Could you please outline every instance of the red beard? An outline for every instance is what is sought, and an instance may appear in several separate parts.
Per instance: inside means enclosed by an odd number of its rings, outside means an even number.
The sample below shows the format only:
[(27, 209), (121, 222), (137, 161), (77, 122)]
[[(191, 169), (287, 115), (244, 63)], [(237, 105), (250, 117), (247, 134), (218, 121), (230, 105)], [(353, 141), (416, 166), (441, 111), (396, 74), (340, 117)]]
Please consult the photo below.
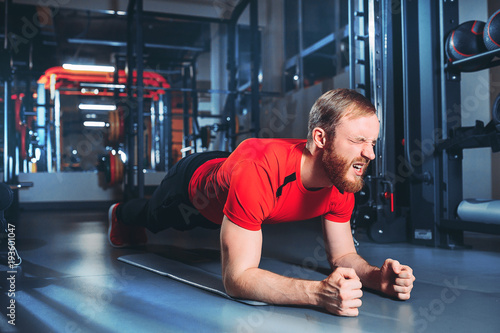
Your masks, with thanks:
[[(322, 165), (330, 181), (338, 190), (353, 193), (359, 192), (364, 187), (364, 182), (363, 178), (366, 173), (369, 160), (361, 157), (356, 158), (351, 162), (349, 162), (338, 154), (336, 152), (332, 145), (328, 145), (325, 149), (322, 159)], [(347, 180), (347, 174), (352, 167), (354, 163), (367, 163), (364, 167), (363, 174), (361, 177), (356, 176), (354, 181)]]

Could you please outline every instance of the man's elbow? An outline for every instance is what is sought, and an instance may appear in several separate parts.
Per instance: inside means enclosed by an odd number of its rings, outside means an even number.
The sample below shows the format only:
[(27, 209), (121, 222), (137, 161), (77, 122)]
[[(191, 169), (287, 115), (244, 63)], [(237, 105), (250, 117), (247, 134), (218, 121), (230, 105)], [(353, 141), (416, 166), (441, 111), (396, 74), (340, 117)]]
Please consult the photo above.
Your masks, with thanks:
[(239, 297), (238, 288), (236, 288), (234, 282), (229, 279), (223, 279), (223, 283), (224, 287), (225, 290), (228, 295), (235, 298)]
[(233, 276), (224, 276), (223, 278), (223, 282), (224, 288), (227, 294), (232, 297), (237, 298), (243, 298), (244, 296), (243, 290), (242, 286), (238, 283), (237, 279)]

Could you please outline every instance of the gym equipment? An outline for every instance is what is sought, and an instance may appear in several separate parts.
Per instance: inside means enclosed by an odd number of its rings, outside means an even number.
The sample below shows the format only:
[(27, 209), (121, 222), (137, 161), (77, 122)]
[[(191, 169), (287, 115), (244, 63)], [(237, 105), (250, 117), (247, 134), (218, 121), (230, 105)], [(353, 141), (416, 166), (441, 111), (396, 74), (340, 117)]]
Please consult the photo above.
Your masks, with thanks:
[(484, 44), (488, 50), (494, 50), (500, 48), (500, 10), (497, 10), (487, 21), (484, 29), (483, 36)]
[(492, 110), (492, 119), (497, 131), (500, 131), (500, 94), (496, 97)]
[(211, 126), (204, 126), (200, 128), (200, 136), (202, 144), (201, 144), (203, 148), (208, 148), (211, 142)]
[(109, 118), (108, 123), (109, 124), (108, 131), (108, 142), (112, 145), (123, 142), (125, 136), (124, 121), (124, 111), (119, 108), (114, 111), (110, 111), (108, 115)]
[[(452, 62), (458, 60), (465, 59), (470, 57), (487, 51), (483, 38), (483, 33), (485, 25), (485, 22), (476, 20), (474, 21), (468, 21), (459, 25), (450, 32), (446, 40), (445, 49), (447, 58)], [(460, 66), (461, 71), (469, 71), (478, 70), (486, 66), (490, 62), (493, 57), (490, 57), (475, 61), (470, 64)]]
[(457, 210), (457, 214), (459, 218), (465, 221), (485, 223), (494, 224), (500, 224), (500, 200), (474, 199), (467, 199), (462, 201), (459, 205)]
[(119, 155), (115, 152), (109, 150), (109, 153), (100, 157), (98, 167), (98, 171), (103, 172), (105, 177), (106, 185), (111, 186), (122, 183), (124, 175), (124, 165)]
[(224, 289), (221, 276), (197, 267), (185, 264), (181, 262), (165, 258), (153, 253), (148, 253), (144, 254), (135, 254), (120, 256), (118, 260), (126, 263), (170, 278), (175, 280), (201, 289), (235, 301), (249, 305), (258, 306), (269, 305), (263, 302), (248, 300), (234, 298), (228, 295)]

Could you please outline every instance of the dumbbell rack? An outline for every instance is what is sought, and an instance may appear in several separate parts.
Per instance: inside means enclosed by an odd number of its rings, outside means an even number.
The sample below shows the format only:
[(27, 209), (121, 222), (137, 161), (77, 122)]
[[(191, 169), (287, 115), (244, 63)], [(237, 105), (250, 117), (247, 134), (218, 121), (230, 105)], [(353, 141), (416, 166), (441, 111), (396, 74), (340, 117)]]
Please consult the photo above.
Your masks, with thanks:
[[(457, 159), (461, 160), (463, 156), (463, 149), (484, 148), (490, 147), (493, 152), (500, 152), (500, 129), (496, 126), (492, 120), (485, 126), (483, 122), (477, 120), (475, 126), (449, 128), (448, 136), (440, 142), (436, 144), (436, 151), (449, 159), (455, 160)], [(460, 82), (462, 69), (462, 65), (472, 64), (482, 60), (492, 59), (500, 55), (500, 49), (486, 52), (457, 61), (445, 63), (442, 70), (442, 75), (444, 79), (442, 82), (442, 91), (446, 97), (443, 100), (443, 108), (453, 105), (452, 103), (460, 103), (460, 94), (456, 93), (455, 83)], [(446, 233), (458, 235), (461, 237), (464, 231), (468, 231), (497, 234), (500, 234), (500, 225), (460, 220), (454, 212), (439, 220), (439, 226)], [(440, 9), (442, 16), (442, 32), (448, 33), (444, 30), (448, 28), (447, 17), (458, 17), (458, 12), (456, 7), (449, 3), (443, 3)], [(476, 70), (477, 71), (498, 66), (500, 65), (500, 60), (492, 60), (488, 64), (481, 67)], [(457, 204), (458, 198), (452, 197), (453, 201), (450, 200), (450, 204)], [(451, 245), (444, 242), (444, 246)]]
[[(370, 1), (362, 0), (350, 0), (350, 76), (351, 88), (361, 90), (376, 106), (381, 123), (380, 139), (376, 148), (376, 158), (366, 180), (367, 185), (357, 196), (357, 210), (354, 221), (359, 224), (368, 223), (368, 234), (376, 241), (387, 242), (408, 239), (417, 244), (452, 248), (463, 245), (463, 231), (477, 231), (489, 233), (500, 233), (500, 226), (459, 220), (457, 214), (457, 207), (463, 199), (462, 186), (462, 150), (468, 148), (491, 147), (493, 151), (500, 151), (500, 135), (496, 125), (478, 122), (473, 127), (461, 127), (460, 67), (465, 64), (494, 56), (500, 56), (500, 51), (491, 51), (464, 60), (448, 63), (444, 51), (444, 42), (448, 33), (458, 25), (458, 0), (452, 0), (402, 0), (400, 9), (387, 0)], [(486, 67), (499, 66), (500, 60), (489, 62)]]

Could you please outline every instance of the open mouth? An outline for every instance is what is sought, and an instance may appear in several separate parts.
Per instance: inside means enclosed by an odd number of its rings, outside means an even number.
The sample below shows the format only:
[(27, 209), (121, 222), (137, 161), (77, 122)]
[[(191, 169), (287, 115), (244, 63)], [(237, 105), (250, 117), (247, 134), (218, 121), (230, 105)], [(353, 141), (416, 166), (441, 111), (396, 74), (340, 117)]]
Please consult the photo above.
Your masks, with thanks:
[(355, 173), (357, 176), (361, 176), (363, 175), (365, 163), (354, 163), (353, 166)]

